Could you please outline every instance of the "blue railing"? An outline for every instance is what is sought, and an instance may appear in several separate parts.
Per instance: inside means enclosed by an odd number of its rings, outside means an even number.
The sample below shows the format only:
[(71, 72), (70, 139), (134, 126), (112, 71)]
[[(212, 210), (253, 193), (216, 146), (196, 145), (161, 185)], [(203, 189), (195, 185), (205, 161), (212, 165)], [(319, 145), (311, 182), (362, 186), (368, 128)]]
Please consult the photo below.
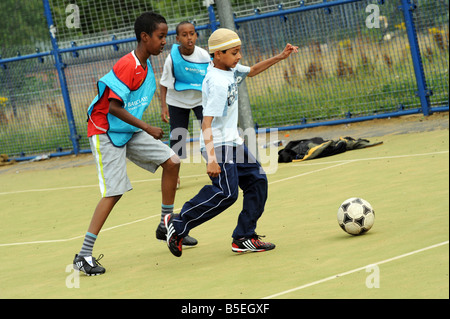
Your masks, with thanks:
[[(11, 76), (4, 72), (9, 68), (15, 68), (16, 63), (36, 59), (43, 62), (43, 58), (49, 58), (53, 60), (58, 79), (60, 93), (62, 97), (69, 134), (70, 146), (58, 146), (55, 152), (45, 146), (37, 148), (27, 147), (26, 142), (20, 134), (19, 129), (13, 129), (6, 123), (0, 123), (1, 142), (0, 153), (5, 153), (19, 160), (24, 160), (33, 158), (32, 154), (45, 153), (51, 152), (51, 156), (57, 156), (71, 154), (77, 154), (90, 151), (86, 142), (79, 144), (83, 137), (78, 133), (86, 129), (80, 126), (84, 119), (79, 119), (86, 114), (81, 111), (79, 117), (75, 116), (71, 98), (74, 93), (70, 88), (66, 77), (67, 59), (63, 59), (64, 54), (72, 53), (73, 60), (78, 56), (78, 52), (107, 47), (113, 47), (116, 52), (119, 45), (127, 45), (135, 42), (135, 38), (117, 39), (113, 36), (111, 41), (78, 46), (73, 42), (71, 47), (59, 48), (58, 42), (52, 29), (54, 24), (49, 1), (43, 0), (43, 7), (49, 32), (52, 47), (51, 51), (5, 58), (0, 58), (1, 83), (11, 82)], [(436, 112), (448, 111), (448, 78), (446, 91), (441, 86), (437, 87), (446, 98), (439, 100), (433, 107), (430, 98), (433, 93), (429, 87), (424, 69), (420, 43), (414, 15), (418, 7), (413, 0), (398, 0), (398, 9), (402, 16), (405, 28), (417, 92), (418, 103), (419, 107), (415, 107), (413, 102), (410, 107), (404, 107), (402, 103), (386, 110), (376, 110), (366, 113), (358, 111), (356, 117), (353, 110), (345, 110), (325, 116), (311, 115), (309, 111), (301, 107), (298, 115), (292, 117), (292, 121), (265, 121), (263, 115), (257, 116), (255, 120), (259, 126), (265, 127), (257, 131), (264, 132), (272, 128), (283, 130), (298, 129), (315, 126), (330, 125), (412, 114), (422, 113), (426, 116)], [(258, 21), (272, 23), (271, 19), (281, 17), (284, 22), (294, 16), (299, 21), (308, 12), (317, 12), (324, 11), (330, 15), (333, 8), (358, 3), (374, 3), (380, 6), (384, 6), (386, 1), (350, 0), (336, 0), (306, 5), (303, 1), (299, 1), (298, 7), (286, 9), (280, 4), (275, 11), (263, 13), (256, 9), (253, 15), (242, 17), (235, 17), (235, 23), (240, 33), (244, 33), (246, 25), (251, 30)], [(213, 7), (208, 7), (210, 23), (205, 25), (196, 26), (197, 31), (203, 32), (205, 40), (209, 33), (219, 26)], [(253, 97), (262, 85), (252, 81), (250, 85), (251, 102), (252, 106), (259, 103), (258, 97)], [(299, 104), (303, 103), (301, 89), (294, 92), (296, 98), (284, 97), (287, 103)], [(299, 65), (291, 65), (292, 72), (287, 76), (287, 69), (284, 70), (285, 82), (298, 76)], [(22, 140), (23, 148), (18, 150), (10, 148), (10, 144), (17, 143), (17, 139), (5, 139), (12, 134), (17, 134), (18, 140)], [(302, 27), (300, 24), (292, 26), (280, 26), (293, 34), (300, 32)], [(248, 52), (252, 52), (253, 57), (257, 53), (263, 56), (270, 50), (266, 47), (261, 52), (251, 51), (252, 43), (248, 43)], [(437, 68), (448, 67), (448, 42), (447, 51), (439, 55), (444, 57), (443, 64)], [(335, 41), (330, 40), (326, 47), (337, 46)], [(277, 76), (281, 82), (283, 76), (281, 71)], [(314, 40), (314, 35), (309, 34), (304, 36)], [(48, 88), (54, 95), (57, 91), (52, 88)], [(170, 31), (168, 36), (173, 36), (176, 32)], [(86, 82), (82, 78), (76, 80), (81, 83)], [(155, 122), (158, 117), (148, 118)], [(45, 72), (52, 74), (47, 66)], [(9, 118), (7, 113), (4, 117), (6, 122)], [(266, 94), (270, 89), (261, 89)], [(18, 106), (13, 105), (15, 114)], [(338, 47), (339, 58), (342, 50)], [(161, 67), (161, 63), (156, 62), (155, 65)], [(261, 100), (266, 99), (266, 95), (262, 95)], [(2, 103), (0, 99), (0, 111), (2, 111)], [(260, 113), (269, 113), (269, 109)], [(330, 54), (332, 60), (337, 58)], [(251, 33), (243, 35), (250, 37)], [(9, 83), (13, 88), (15, 83)], [(282, 95), (272, 94), (281, 97)]]

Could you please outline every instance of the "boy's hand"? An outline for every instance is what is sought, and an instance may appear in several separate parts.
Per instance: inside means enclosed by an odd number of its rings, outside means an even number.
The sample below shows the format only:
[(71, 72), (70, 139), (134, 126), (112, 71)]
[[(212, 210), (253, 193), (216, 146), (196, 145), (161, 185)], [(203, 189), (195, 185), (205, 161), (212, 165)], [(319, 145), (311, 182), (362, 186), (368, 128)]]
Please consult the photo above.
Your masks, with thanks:
[(162, 129), (161, 128), (148, 125), (149, 126), (145, 128), (145, 130), (148, 134), (152, 136), (156, 139), (161, 139), (163, 137), (164, 133)]
[(161, 107), (161, 120), (166, 123), (170, 123), (169, 122), (170, 117), (168, 109), (166, 105), (165, 105)]
[(288, 43), (284, 49), (280, 54), (283, 59), (285, 59), (290, 56), (290, 54), (294, 52), (297, 53), (298, 51), (298, 46), (294, 46), (289, 43)]
[(221, 172), (221, 169), (217, 162), (218, 161), (210, 160), (212, 161), (208, 161), (207, 168), (207, 174), (211, 177), (213, 178), (218, 177)]
[(162, 129), (158, 127), (154, 127), (139, 119), (134, 116), (121, 106), (121, 102), (111, 98), (109, 108), (109, 113), (115, 116), (125, 122), (136, 127), (141, 129), (146, 132), (152, 136), (156, 139), (160, 139), (163, 137), (164, 133)]
[(284, 49), (281, 53), (266, 60), (262, 61), (259, 62), (252, 66), (249, 73), (248, 74), (249, 78), (255, 76), (264, 71), (273, 65), (285, 59), (290, 56), (290, 54), (294, 52), (298, 52), (298, 47), (292, 45), (288, 43)]

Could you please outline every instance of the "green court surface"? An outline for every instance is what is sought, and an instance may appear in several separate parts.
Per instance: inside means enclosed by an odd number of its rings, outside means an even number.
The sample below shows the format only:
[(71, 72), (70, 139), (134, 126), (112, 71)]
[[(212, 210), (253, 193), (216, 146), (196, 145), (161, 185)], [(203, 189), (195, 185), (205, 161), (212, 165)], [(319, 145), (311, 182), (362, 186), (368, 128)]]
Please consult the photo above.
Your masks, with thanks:
[[(20, 170), (21, 163), (0, 172), (0, 298), (180, 298), (223, 299), (284, 298), (288, 299), (321, 298), (449, 298), (449, 130), (436, 131), (386, 136), (370, 138), (371, 142), (384, 141), (382, 145), (303, 162), (279, 164), (270, 163), (269, 196), (264, 213), (258, 224), (257, 232), (278, 246), (275, 250), (262, 253), (235, 254), (231, 250), (231, 235), (242, 205), (242, 194), (233, 206), (214, 219), (194, 229), (190, 234), (200, 241), (197, 247), (184, 249), (182, 258), (173, 257), (164, 242), (156, 240), (155, 231), (160, 218), (160, 171), (153, 175), (129, 162), (128, 173), (134, 189), (123, 197), (111, 214), (97, 240), (93, 255), (105, 254), (100, 263), (108, 270), (103, 276), (87, 277), (74, 272), (71, 264), (75, 253), (79, 251), (92, 214), (100, 195), (95, 167), (92, 163), (66, 168)], [(375, 210), (375, 224), (369, 232), (361, 236), (347, 235), (337, 224), (336, 215), (339, 205), (349, 197), (361, 197), (370, 202)], [(208, 182), (204, 163), (183, 163), (181, 170), (182, 187), (177, 193), (175, 207), (177, 211)]]

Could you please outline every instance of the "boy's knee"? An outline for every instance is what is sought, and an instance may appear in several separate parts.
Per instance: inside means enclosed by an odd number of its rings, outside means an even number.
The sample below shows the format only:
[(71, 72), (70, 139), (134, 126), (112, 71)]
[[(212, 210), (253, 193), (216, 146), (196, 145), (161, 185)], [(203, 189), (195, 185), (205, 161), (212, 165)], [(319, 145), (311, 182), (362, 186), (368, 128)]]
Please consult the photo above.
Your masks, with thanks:
[(234, 193), (234, 192), (227, 195), (227, 196), (223, 198), (220, 204), (224, 209), (226, 209), (230, 207), (237, 201), (238, 197), (238, 192)]
[(170, 162), (177, 166), (180, 166), (181, 161), (179, 156), (175, 154), (173, 155), (169, 158), (169, 161), (172, 161)]
[(263, 193), (264, 200), (267, 199), (268, 191), (268, 181), (266, 175), (262, 175), (262, 176), (259, 180), (259, 182), (262, 195)]
[(267, 191), (268, 188), (268, 181), (266, 175), (263, 175), (262, 181), (261, 182), (264, 186)]
[(180, 166), (180, 161), (179, 157), (175, 154), (174, 154), (165, 162), (161, 165), (164, 168), (162, 169), (174, 170), (178, 170)]
[[(245, 185), (243, 185), (244, 194), (248, 193), (248, 196), (257, 196), (259, 202), (264, 203), (268, 196), (268, 181), (266, 175), (261, 175), (256, 179), (252, 180), (252, 181)], [(252, 194), (254, 195), (249, 195)]]
[(230, 188), (230, 192), (227, 196), (227, 202), (231, 205), (235, 202), (237, 201), (239, 194), (239, 187), (237, 184), (236, 187), (231, 186)]
[(239, 193), (237, 189), (236, 191), (232, 192), (229, 197), (229, 200), (231, 203), (232, 204), (237, 201)]
[(268, 190), (268, 182), (267, 178), (265, 174), (262, 174), (245, 185), (244, 188), (255, 188)]

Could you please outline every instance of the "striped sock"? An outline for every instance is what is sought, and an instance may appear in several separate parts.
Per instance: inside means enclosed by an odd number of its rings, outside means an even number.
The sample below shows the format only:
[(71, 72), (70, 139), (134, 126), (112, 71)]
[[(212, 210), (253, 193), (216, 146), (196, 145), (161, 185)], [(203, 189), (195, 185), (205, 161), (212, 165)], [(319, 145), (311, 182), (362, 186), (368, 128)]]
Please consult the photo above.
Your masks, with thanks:
[(168, 214), (173, 213), (173, 211), (174, 205), (166, 205), (162, 204), (161, 207), (161, 219), (160, 223), (163, 227), (164, 225), (164, 217)]
[(91, 256), (92, 254), (93, 249), (97, 236), (89, 232), (87, 232), (84, 239), (82, 247), (78, 255), (81, 256)]

